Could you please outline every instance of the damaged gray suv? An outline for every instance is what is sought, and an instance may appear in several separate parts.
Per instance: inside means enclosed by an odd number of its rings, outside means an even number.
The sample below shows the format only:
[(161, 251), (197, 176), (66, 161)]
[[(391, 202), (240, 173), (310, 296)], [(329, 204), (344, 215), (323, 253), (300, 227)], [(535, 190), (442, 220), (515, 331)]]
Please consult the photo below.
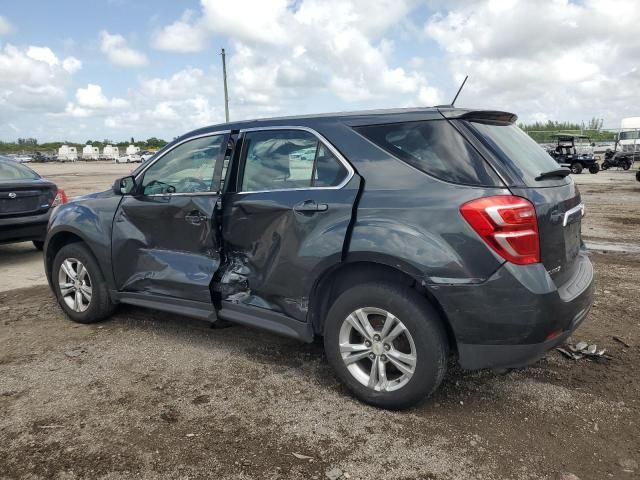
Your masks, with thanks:
[(529, 364), (566, 339), (586, 317), (592, 304), (593, 269), (581, 239), (581, 220), (585, 210), (577, 188), (565, 170), (514, 124), (515, 114), (448, 108), (428, 108), (319, 115), (230, 123), (197, 130), (175, 140), (130, 176), (117, 180), (110, 191), (85, 196), (58, 207), (50, 218), (44, 258), (48, 280), (63, 310), (74, 322), (91, 323), (109, 317), (120, 302), (217, 322), (222, 320), (260, 328), (308, 342), (323, 336), (326, 356), (340, 378), (359, 399), (382, 408), (408, 408), (434, 391), (442, 381), (450, 355), (465, 369), (518, 367)]

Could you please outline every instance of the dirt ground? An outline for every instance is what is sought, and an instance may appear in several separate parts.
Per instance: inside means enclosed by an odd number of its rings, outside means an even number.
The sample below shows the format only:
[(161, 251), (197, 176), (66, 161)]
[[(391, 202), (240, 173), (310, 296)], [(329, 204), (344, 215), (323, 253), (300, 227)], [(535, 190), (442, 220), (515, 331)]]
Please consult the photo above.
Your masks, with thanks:
[[(640, 253), (603, 253), (597, 248), (592, 255), (596, 270), (596, 303), (589, 317), (573, 337), (606, 348), (609, 359), (573, 361), (554, 351), (532, 367), (501, 374), (490, 372), (463, 372), (452, 364), (440, 390), (422, 405), (404, 412), (388, 412), (369, 407), (355, 400), (335, 379), (318, 344), (307, 345), (241, 327), (211, 329), (207, 324), (178, 316), (123, 306), (111, 320), (87, 327), (67, 321), (45, 284), (18, 289), (3, 280), (0, 286), (0, 478), (111, 479), (138, 478), (323, 479), (327, 478), (464, 480), (473, 479), (559, 479), (570, 472), (582, 479), (640, 479), (640, 376), (640, 306), (638, 299), (640, 276)], [(586, 240), (611, 245), (640, 245), (640, 186), (628, 171), (576, 177), (588, 208), (583, 229)], [(65, 176), (76, 166), (68, 164), (63, 172), (48, 172), (64, 188), (79, 193), (109, 187), (114, 176), (125, 174), (132, 166), (104, 166), (124, 170), (102, 174), (97, 183), (86, 175)], [(34, 276), (41, 259), (25, 245), (0, 248), (0, 270), (4, 273), (18, 267), (23, 258)]]

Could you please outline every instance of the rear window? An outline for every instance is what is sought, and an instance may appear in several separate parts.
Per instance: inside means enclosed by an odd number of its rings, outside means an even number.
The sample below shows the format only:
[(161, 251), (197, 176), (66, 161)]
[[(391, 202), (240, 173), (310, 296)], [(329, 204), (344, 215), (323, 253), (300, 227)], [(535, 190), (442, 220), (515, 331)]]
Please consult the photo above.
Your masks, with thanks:
[(440, 179), (450, 182), (478, 186), (498, 186), (502, 184), (499, 178), (487, 163), (463, 136), (447, 120), (431, 120), (425, 121), (355, 127), (356, 131), (380, 147), (401, 160), (426, 173)]
[(0, 161), (0, 181), (15, 180), (34, 180), (40, 178), (34, 171), (22, 165), (11, 160)]
[[(494, 123), (471, 121), (469, 123), (480, 138), (493, 152), (499, 156), (501, 161), (519, 171), (520, 175), (528, 185), (540, 184), (534, 180), (542, 173), (560, 168), (551, 156), (526, 133), (514, 124)], [(563, 183), (567, 181), (563, 179)]]

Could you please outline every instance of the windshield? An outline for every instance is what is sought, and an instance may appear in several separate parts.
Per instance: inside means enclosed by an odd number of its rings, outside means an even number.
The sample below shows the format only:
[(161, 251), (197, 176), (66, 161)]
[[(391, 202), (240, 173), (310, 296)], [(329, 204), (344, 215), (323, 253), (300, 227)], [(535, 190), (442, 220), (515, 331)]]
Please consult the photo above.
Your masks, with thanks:
[(507, 168), (514, 169), (518, 172), (527, 185), (536, 185), (536, 178), (542, 173), (561, 168), (552, 157), (526, 133), (514, 124), (494, 123), (488, 123), (471, 120), (470, 124), (479, 136), (500, 159), (506, 164)]
[(620, 132), (619, 137), (620, 140), (634, 140), (639, 138), (640, 131), (636, 130), (632, 131), (628, 131)]
[(0, 181), (15, 180), (31, 180), (40, 179), (39, 175), (32, 170), (12, 160), (0, 158)]

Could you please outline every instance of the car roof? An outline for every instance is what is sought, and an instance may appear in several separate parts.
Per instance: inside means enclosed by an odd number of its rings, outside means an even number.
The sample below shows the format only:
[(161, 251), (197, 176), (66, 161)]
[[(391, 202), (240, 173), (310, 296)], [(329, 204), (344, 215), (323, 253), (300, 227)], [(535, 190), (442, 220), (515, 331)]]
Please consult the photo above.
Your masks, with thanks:
[(180, 139), (199, 134), (204, 134), (217, 131), (239, 130), (272, 126), (304, 126), (312, 128), (337, 121), (350, 126), (354, 126), (404, 122), (450, 118), (475, 118), (512, 123), (517, 120), (517, 116), (513, 113), (491, 110), (484, 110), (457, 108), (446, 105), (435, 107), (420, 107), (338, 112), (293, 116), (287, 116), (231, 122), (213, 125), (198, 129), (181, 136)]

